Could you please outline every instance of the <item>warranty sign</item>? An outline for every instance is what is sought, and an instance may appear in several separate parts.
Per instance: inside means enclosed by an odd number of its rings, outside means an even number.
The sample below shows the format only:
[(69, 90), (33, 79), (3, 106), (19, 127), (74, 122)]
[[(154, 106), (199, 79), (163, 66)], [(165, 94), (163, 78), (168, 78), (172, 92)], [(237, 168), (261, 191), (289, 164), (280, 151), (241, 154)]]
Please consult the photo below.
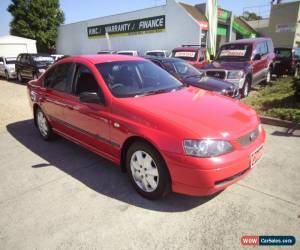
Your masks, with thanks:
[(158, 16), (141, 19), (131, 20), (130, 21), (101, 25), (89, 27), (87, 29), (88, 37), (90, 38), (105, 37), (106, 34), (114, 36), (117, 35), (132, 35), (141, 34), (164, 31), (165, 27), (165, 15), (161, 15), (163, 16)]

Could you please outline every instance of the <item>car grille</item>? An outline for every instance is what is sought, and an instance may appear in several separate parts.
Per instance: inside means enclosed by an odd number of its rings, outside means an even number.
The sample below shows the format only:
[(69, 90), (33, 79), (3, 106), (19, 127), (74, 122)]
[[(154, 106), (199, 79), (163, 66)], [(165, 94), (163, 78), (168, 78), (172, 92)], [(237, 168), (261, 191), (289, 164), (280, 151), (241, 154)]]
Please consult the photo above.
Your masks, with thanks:
[(221, 79), (225, 79), (226, 75), (226, 72), (224, 71), (206, 71), (206, 75), (209, 77), (212, 77)]
[(257, 138), (259, 133), (259, 129), (257, 127), (256, 129), (245, 135), (237, 139), (237, 140), (242, 146), (246, 146), (252, 143)]
[(242, 176), (247, 173), (250, 169), (250, 167), (248, 167), (248, 168), (239, 173), (236, 174), (232, 176), (222, 180), (218, 181), (215, 182), (216, 187), (217, 186), (221, 186), (224, 185), (229, 182), (234, 180)]

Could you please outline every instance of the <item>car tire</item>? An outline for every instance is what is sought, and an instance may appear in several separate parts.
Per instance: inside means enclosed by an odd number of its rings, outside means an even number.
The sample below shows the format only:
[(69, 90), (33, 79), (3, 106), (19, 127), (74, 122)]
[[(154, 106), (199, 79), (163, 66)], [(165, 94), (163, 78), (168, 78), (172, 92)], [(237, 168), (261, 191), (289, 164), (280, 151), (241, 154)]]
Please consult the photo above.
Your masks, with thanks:
[(17, 72), (17, 78), (18, 82), (23, 83), (23, 79), (22, 76), (20, 72)]
[(50, 140), (53, 134), (52, 129), (44, 113), (41, 109), (42, 108), (37, 108), (35, 112), (35, 117), (34, 115), (35, 121), (35, 123), (40, 134), (44, 140)]
[(299, 70), (297, 66), (294, 71), (294, 77), (298, 77), (299, 73)]
[(248, 96), (251, 88), (251, 83), (249, 77), (247, 77), (244, 82), (244, 84), (242, 90), (241, 97), (244, 98)]
[(171, 189), (171, 185), (170, 176), (166, 165), (162, 157), (156, 149), (152, 146), (145, 142), (137, 141), (131, 145), (127, 151), (126, 156), (126, 164), (127, 172), (129, 176), (131, 182), (137, 192), (145, 198), (153, 200), (158, 199), (165, 196), (169, 193)]
[(8, 82), (10, 78), (8, 73), (9, 72), (5, 71), (5, 77)]
[(271, 82), (272, 76), (272, 71), (270, 67), (269, 66), (268, 70), (265, 82), (267, 84)]

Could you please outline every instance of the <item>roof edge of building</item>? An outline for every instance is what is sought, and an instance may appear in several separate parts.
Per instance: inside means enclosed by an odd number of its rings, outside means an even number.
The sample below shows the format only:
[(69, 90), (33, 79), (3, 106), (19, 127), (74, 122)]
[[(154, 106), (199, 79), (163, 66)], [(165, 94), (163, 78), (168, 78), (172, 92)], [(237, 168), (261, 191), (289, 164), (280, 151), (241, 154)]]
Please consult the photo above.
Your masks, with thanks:
[(109, 15), (98, 17), (88, 19), (80, 21), (64, 24), (63, 24), (58, 27), (62, 27), (70, 25), (77, 24), (85, 22), (87, 22), (95, 20), (102, 18), (113, 17), (120, 15), (128, 14), (129, 13), (141, 11), (146, 10), (153, 9), (157, 8), (166, 7), (166, 4), (162, 4), (164, 5), (155, 6), (141, 9), (134, 10), (132, 11), (128, 11), (116, 14)]

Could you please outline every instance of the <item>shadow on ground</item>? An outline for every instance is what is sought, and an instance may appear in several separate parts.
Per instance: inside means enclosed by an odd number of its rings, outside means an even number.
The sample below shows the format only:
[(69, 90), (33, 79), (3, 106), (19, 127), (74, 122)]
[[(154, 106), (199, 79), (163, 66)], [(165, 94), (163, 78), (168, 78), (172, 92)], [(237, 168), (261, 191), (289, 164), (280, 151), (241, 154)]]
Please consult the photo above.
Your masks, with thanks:
[[(126, 174), (123, 174), (118, 167), (109, 161), (88, 151), (81, 147), (63, 138), (56, 136), (53, 141), (47, 142), (42, 140), (35, 127), (32, 120), (27, 120), (9, 124), (7, 127), (8, 132), (20, 143), (46, 161), (45, 163), (37, 164), (29, 167), (36, 169), (54, 166), (80, 181), (88, 187), (104, 195), (138, 207), (157, 211), (172, 212), (179, 212), (188, 210), (201, 205), (212, 199), (218, 195), (207, 197), (193, 197), (176, 194), (171, 194), (163, 199), (156, 201), (150, 201), (143, 198), (135, 192), (128, 179)], [(72, 161), (78, 161), (83, 163), (75, 166), (69, 163), (72, 156)]]

